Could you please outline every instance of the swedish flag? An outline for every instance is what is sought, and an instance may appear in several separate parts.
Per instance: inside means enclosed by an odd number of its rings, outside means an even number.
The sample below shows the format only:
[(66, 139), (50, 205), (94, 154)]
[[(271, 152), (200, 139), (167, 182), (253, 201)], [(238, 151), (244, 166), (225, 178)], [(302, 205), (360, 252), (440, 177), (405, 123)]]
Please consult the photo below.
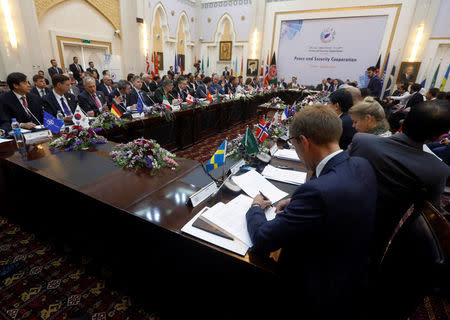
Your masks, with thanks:
[(221, 166), (225, 163), (225, 158), (227, 145), (227, 141), (225, 139), (220, 146), (214, 154), (206, 165), (206, 169), (208, 172)]

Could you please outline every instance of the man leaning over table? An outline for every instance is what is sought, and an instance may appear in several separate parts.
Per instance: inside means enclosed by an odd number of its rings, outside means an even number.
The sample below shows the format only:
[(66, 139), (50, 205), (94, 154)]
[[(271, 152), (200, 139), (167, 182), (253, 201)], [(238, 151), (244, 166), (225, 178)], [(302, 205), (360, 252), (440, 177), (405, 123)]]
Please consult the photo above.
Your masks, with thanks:
[(246, 214), (248, 230), (253, 243), (252, 251), (258, 254), (268, 254), (281, 248), (281, 253), (277, 264), (285, 290), (282, 295), (283, 310), (305, 316), (305, 319), (359, 319), (358, 312), (365, 268), (368, 254), (368, 246), (371, 236), (376, 206), (377, 188), (376, 179), (373, 169), (367, 160), (359, 157), (350, 157), (339, 148), (339, 141), (342, 131), (341, 119), (329, 107), (322, 105), (315, 105), (298, 112), (290, 127), (291, 139), (299, 157), (313, 173), (310, 180), (296, 189), (291, 198), (280, 201), (276, 207), (276, 217), (268, 222), (263, 210), (271, 204), (259, 195), (255, 197), (252, 206)]

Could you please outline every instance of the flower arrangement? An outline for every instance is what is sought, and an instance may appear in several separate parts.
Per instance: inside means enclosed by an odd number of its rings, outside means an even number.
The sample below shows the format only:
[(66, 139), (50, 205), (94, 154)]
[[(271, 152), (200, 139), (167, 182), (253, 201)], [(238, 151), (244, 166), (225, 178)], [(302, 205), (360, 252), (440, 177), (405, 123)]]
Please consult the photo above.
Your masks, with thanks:
[(112, 113), (108, 111), (106, 111), (101, 113), (98, 117), (96, 117), (90, 125), (93, 129), (99, 128), (107, 130), (112, 128), (113, 127), (117, 126), (118, 127), (123, 127), (125, 126), (127, 121), (123, 119), (120, 119), (117, 117)]
[(68, 133), (63, 133), (62, 136), (56, 139), (49, 144), (50, 147), (61, 149), (65, 151), (69, 151), (76, 150), (74, 151), (85, 150), (91, 146), (97, 144), (104, 144), (108, 141), (102, 136), (97, 135), (96, 132), (100, 131), (100, 128), (95, 129), (89, 128), (84, 128), (80, 126), (73, 126), (71, 131)]
[(142, 138), (140, 138), (125, 144), (120, 144), (114, 147), (110, 154), (114, 162), (122, 168), (133, 168), (136, 170), (143, 168), (147, 168), (152, 170), (152, 174), (154, 174), (156, 170), (166, 167), (174, 170), (180, 166), (174, 159), (175, 155), (163, 148), (154, 140), (149, 140)]
[(260, 107), (269, 108), (274, 108), (278, 109), (283, 110), (287, 107), (287, 105), (283, 100), (278, 97), (274, 97), (267, 102), (263, 104), (260, 105)]

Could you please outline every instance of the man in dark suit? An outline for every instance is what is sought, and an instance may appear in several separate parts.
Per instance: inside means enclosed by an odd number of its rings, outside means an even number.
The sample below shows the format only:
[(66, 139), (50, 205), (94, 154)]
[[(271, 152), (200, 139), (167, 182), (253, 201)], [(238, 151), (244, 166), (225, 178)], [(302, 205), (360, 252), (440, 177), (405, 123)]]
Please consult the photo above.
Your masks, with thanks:
[(131, 104), (137, 104), (139, 99), (140, 99), (143, 105), (144, 109), (149, 110), (152, 105), (154, 104), (154, 100), (150, 95), (143, 91), (142, 90), (142, 83), (143, 83), (142, 79), (139, 75), (135, 75), (132, 79), (132, 86), (130, 94)]
[(167, 79), (161, 82), (161, 86), (155, 91), (153, 98), (154, 102), (162, 104), (164, 97), (168, 100), (174, 99), (170, 96), (172, 89), (173, 91), (174, 84), (173, 86), (173, 81), (169, 79)]
[(207, 97), (208, 89), (211, 83), (211, 79), (210, 77), (206, 77), (203, 79), (203, 83), (202, 81), (197, 88), (195, 97), (201, 99), (201, 98), (205, 98)]
[(353, 122), (349, 114), (348, 115), (348, 111), (353, 105), (353, 99), (351, 93), (344, 89), (339, 89), (329, 95), (329, 105), (336, 113), (340, 118), (342, 122), (342, 126), (343, 130), (339, 141), (339, 145), (341, 149), (345, 150), (352, 141), (353, 135), (357, 132), (353, 126)]
[(98, 70), (94, 67), (94, 63), (91, 61), (88, 62), (89, 67), (86, 70), (86, 71), (92, 73), (90, 74), (94, 74), (94, 71), (97, 75), (98, 77), (99, 75), (99, 74)]
[(322, 83), (318, 84), (316, 88), (317, 91), (327, 91), (329, 87), (327, 80), (328, 79), (324, 79), (323, 78)]
[(32, 129), (36, 127), (36, 125), (41, 125), (43, 121), (43, 111), (42, 100), (40, 97), (30, 93), (31, 88), (29, 83), (25, 74), (17, 72), (7, 75), (7, 81), (10, 91), (0, 96), (0, 106), (3, 110), (0, 120), (0, 128), (8, 132), (11, 130), (11, 121), (14, 117), (19, 123), (21, 128), (28, 129)]
[(222, 75), (225, 76), (230, 76), (230, 71), (228, 71), (228, 67), (226, 66), (225, 65), (225, 70), (224, 70)]
[(278, 81), (278, 86), (283, 89), (287, 89), (287, 83), (285, 82), (285, 78), (283, 77), (281, 77), (279, 83)]
[(173, 70), (173, 66), (170, 66), (169, 68), (169, 72), (168, 70), (167, 75), (171, 78), (169, 79), (174, 80), (174, 78), (175, 74)]
[[(70, 93), (74, 95), (77, 100), (80, 93), (81, 92), (79, 87), (78, 86), (78, 82), (73, 78), (71, 78), (70, 81), (71, 85), (70, 89)], [(84, 87), (83, 90), (84, 92)]]
[(191, 73), (190, 72), (187, 76), (188, 81), (187, 84), (187, 89), (191, 95), (191, 96), (195, 96), (195, 93), (198, 86), (198, 84), (196, 83), (194, 75)]
[(224, 88), (225, 84), (223, 84), (223, 86), (219, 84), (219, 77), (216, 73), (216, 75), (214, 75), (212, 79), (212, 83), (209, 85), (208, 89), (212, 95), (217, 95), (217, 93), (224, 94), (225, 94), (225, 90)]
[(276, 207), (276, 216), (273, 220), (267, 221), (264, 210), (270, 203), (260, 195), (256, 196), (246, 215), (248, 232), (253, 243), (252, 250), (257, 253), (267, 254), (282, 248), (278, 261), (278, 270), (285, 288), (285, 292), (294, 292), (282, 296), (280, 311), (285, 307), (288, 314), (295, 310), (296, 317), (304, 319), (361, 319), (358, 308), (362, 291), (364, 275), (375, 212), (377, 183), (374, 171), (367, 160), (359, 157), (350, 157), (340, 149), (338, 143), (342, 130), (341, 121), (331, 109), (323, 105), (316, 105), (300, 110), (296, 115), (290, 127), (291, 140), (299, 157), (309, 170), (313, 172), (310, 180), (297, 188), (289, 199), (281, 200)]
[(410, 92), (411, 95), (406, 105), (406, 110), (412, 110), (410, 109), (414, 107), (425, 100), (424, 99), (424, 98), (420, 91), (422, 88), (420, 84), (416, 83), (415, 83), (411, 85)]
[(388, 241), (400, 219), (414, 201), (429, 200), (436, 208), (440, 209), (440, 199), (450, 173), (450, 168), (432, 154), (423, 151), (424, 143), (437, 140), (443, 133), (447, 133), (450, 128), (450, 103), (434, 99), (433, 101), (422, 102), (411, 109), (404, 121), (402, 133), (398, 133), (388, 138), (367, 134), (356, 134), (348, 151), (350, 155), (364, 157), (371, 163), (377, 175), (378, 187), (377, 213), (374, 232), (374, 254), (378, 261)]
[(85, 90), (78, 96), (78, 101), (81, 108), (86, 114), (90, 117), (98, 116), (101, 112), (105, 111), (109, 111), (107, 105), (107, 101), (105, 96), (102, 91), (97, 91), (96, 88), (95, 79), (90, 77), (86, 77), (83, 81)]
[(132, 98), (130, 97), (131, 87), (128, 81), (123, 80), (119, 80), (117, 84), (117, 88), (110, 94), (110, 99), (111, 103), (114, 103), (116, 107), (120, 109), (122, 113), (127, 112), (131, 112), (136, 109), (136, 104), (133, 104)]
[(187, 86), (187, 79), (182, 76), (181, 76), (178, 81), (177, 86), (174, 86), (173, 90), (172, 91), (172, 95), (173, 99), (177, 101), (180, 100), (184, 102), (186, 101), (186, 98), (188, 93), (186, 88)]
[(112, 81), (110, 77), (109, 76), (105, 76), (103, 79), (103, 82), (98, 86), (98, 90), (103, 92), (109, 104), (111, 102), (110, 97), (111, 93), (115, 92), (114, 91), (114, 87), (112, 85)]
[(150, 89), (150, 91), (154, 93), (159, 86), (159, 84), (161, 80), (161, 78), (157, 75), (155, 75), (149, 85)]
[(45, 78), (43, 76), (39, 75), (34, 75), (33, 77), (33, 81), (34, 85), (31, 90), (30, 92), (42, 98), (47, 94), (50, 92), (45, 82)]
[(367, 86), (370, 90), (375, 98), (379, 99), (381, 94), (382, 88), (382, 86), (381, 81), (376, 73), (376, 69), (374, 66), (370, 66), (372, 67), (367, 68), (367, 74), (370, 80)]
[(77, 101), (74, 95), (70, 94), (70, 79), (63, 75), (54, 75), (52, 79), (53, 90), (48, 93), (43, 99), (44, 107), (45, 111), (56, 117), (59, 110), (64, 116), (65, 123), (72, 120), (73, 113), (74, 113), (77, 106)]
[(152, 89), (151, 91), (150, 85), (152, 81), (151, 75), (144, 73), (142, 76), (142, 86), (141, 90), (147, 93), (151, 93)]
[(81, 81), (81, 78), (80, 73), (84, 72), (83, 68), (82, 67), (78, 62), (78, 57), (74, 56), (76, 57), (73, 57), (73, 65), (72, 63), (69, 67), (69, 69), (73, 74), (74, 78), (78, 81)]
[(55, 74), (63, 74), (63, 73), (62, 69), (58, 67), (58, 64), (56, 60), (54, 59), (52, 59), (50, 60), (51, 66), (52, 67), (48, 68), (48, 72), (51, 79)]

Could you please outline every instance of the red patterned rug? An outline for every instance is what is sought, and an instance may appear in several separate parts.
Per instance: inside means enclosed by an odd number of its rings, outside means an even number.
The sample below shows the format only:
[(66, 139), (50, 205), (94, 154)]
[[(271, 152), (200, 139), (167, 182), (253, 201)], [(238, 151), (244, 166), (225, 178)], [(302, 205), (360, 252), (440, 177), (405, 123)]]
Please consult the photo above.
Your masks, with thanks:
[(107, 286), (106, 281), (95, 277), (87, 272), (91, 260), (85, 257), (78, 261), (72, 261), (73, 257), (67, 254), (57, 252), (50, 243), (36, 239), (34, 235), (22, 231), (20, 227), (0, 217), (0, 264), (2, 265), (22, 260), (26, 264), (23, 268), (3, 279), (0, 284), (0, 319), (40, 320), (44, 319), (61, 320), (65, 319), (70, 320), (95, 320), (112, 319), (116, 320), (135, 319), (158, 319), (158, 315), (147, 312), (152, 308), (147, 305), (147, 311), (133, 304), (131, 298)]

